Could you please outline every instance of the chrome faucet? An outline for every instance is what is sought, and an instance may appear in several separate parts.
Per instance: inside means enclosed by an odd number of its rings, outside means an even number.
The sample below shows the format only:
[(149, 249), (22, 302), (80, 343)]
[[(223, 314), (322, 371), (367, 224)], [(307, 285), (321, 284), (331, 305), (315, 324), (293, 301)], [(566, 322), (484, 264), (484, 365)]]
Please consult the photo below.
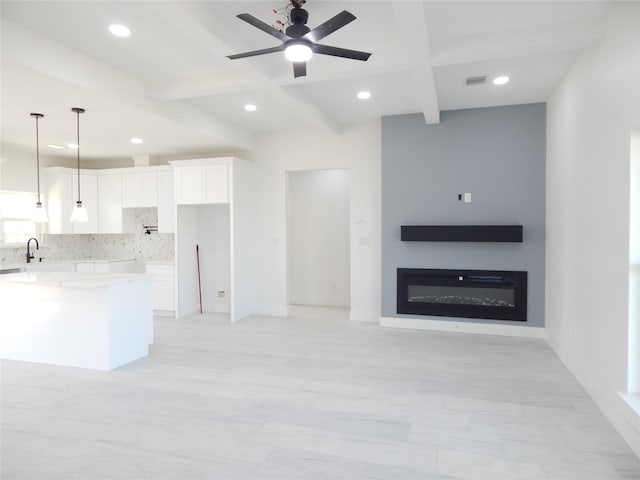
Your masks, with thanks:
[(30, 252), (30, 244), (32, 240), (34, 240), (36, 245), (36, 249), (39, 250), (39, 244), (37, 239), (33, 237), (28, 240), (27, 245), (27, 250), (26, 259), (27, 263), (31, 263), (31, 260), (34, 259), (34, 255)]

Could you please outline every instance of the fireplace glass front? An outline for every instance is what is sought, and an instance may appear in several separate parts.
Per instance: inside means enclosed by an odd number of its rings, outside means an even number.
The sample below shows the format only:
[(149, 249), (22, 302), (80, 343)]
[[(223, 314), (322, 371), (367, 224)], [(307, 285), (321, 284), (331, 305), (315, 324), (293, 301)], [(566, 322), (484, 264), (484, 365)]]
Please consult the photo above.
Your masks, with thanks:
[(397, 313), (441, 316), (526, 321), (527, 301), (527, 273), (515, 271), (446, 270), (438, 269), (404, 269), (400, 268), (397, 277)]

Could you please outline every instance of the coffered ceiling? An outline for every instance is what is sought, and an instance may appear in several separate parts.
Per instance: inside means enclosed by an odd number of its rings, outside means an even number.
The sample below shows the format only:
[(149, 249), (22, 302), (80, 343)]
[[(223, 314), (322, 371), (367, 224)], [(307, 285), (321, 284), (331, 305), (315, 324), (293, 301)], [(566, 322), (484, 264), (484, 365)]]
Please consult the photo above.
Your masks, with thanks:
[[(287, 6), (287, 0), (236, 1), (0, 1), (1, 28), (1, 138), (3, 146), (21, 149), (34, 148), (34, 127), (30, 112), (44, 113), (40, 126), (41, 149), (49, 156), (74, 157), (70, 149), (52, 150), (48, 144), (66, 145), (75, 139), (75, 116), (69, 109), (77, 106), (87, 109), (81, 120), (82, 157), (86, 159), (119, 159), (142, 155), (161, 157), (212, 155), (250, 150), (255, 135), (277, 130), (315, 129), (338, 134), (353, 125), (393, 114), (422, 113), (427, 123), (437, 123), (443, 110), (546, 101), (580, 51), (594, 46), (601, 38), (612, 1), (529, 1), (307, 0), (311, 29), (346, 8), (358, 18), (321, 41), (325, 44), (373, 53), (367, 62), (317, 55), (309, 61), (306, 77), (293, 78), (292, 66), (281, 53), (230, 61), (226, 55), (280, 45), (279, 41), (235, 17), (247, 12), (271, 25), (282, 18), (272, 11)], [(129, 26), (131, 36), (119, 39), (107, 30), (112, 23)], [(511, 81), (503, 86), (492, 85), (493, 77), (507, 74)], [(466, 86), (466, 77), (486, 77), (485, 84)], [(355, 95), (362, 90), (371, 91), (371, 99), (359, 100)], [(248, 102), (258, 107), (253, 113), (244, 110)], [(143, 138), (143, 144), (131, 144), (131, 137)]]

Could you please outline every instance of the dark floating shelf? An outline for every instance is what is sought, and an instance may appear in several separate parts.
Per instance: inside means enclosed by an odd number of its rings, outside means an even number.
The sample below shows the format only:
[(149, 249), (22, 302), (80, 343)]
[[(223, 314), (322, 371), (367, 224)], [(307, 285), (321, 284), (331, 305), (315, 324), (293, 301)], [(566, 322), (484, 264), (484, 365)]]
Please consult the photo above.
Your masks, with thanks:
[(523, 240), (523, 225), (441, 225), (401, 226), (401, 227), (401, 241), (408, 241), (456, 242), (502, 242), (521, 243)]

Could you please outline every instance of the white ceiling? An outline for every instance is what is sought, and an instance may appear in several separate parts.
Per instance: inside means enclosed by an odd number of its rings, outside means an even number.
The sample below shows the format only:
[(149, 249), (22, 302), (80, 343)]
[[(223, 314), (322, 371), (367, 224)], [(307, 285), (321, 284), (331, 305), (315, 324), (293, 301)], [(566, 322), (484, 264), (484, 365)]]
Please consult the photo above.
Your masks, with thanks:
[[(234, 17), (247, 12), (271, 25), (279, 18), (271, 11), (285, 6), (288, 0), (232, 1), (0, 1), (1, 28), (1, 144), (25, 150), (35, 148), (35, 126), (29, 112), (44, 113), (40, 126), (40, 147), (46, 155), (75, 157), (75, 151), (47, 149), (46, 144), (67, 144), (75, 141), (75, 115), (69, 110), (75, 106), (87, 109), (80, 120), (82, 159), (121, 159), (141, 155), (168, 157), (216, 154), (251, 150), (253, 135), (271, 131), (311, 128), (338, 133), (356, 123), (370, 121), (387, 114), (422, 113), (428, 123), (437, 123), (442, 110), (546, 101), (579, 52), (599, 42), (612, 1), (529, 1), (307, 0), (311, 29), (346, 8), (358, 18), (321, 41), (325, 44), (373, 53), (367, 62), (317, 55), (309, 62), (306, 77), (294, 78), (291, 65), (278, 53), (248, 59), (228, 60), (227, 55), (279, 45), (278, 40)], [(465, 86), (467, 76), (486, 75), (489, 79), (503, 73), (512, 79), (506, 86), (483, 85)], [(126, 24), (133, 32), (129, 38), (116, 38), (107, 31), (112, 23)], [(372, 92), (371, 100), (361, 101), (354, 95), (363, 88)], [(249, 114), (242, 107), (247, 103), (257, 104), (258, 110)], [(130, 144), (131, 136), (145, 139), (142, 145)]]

